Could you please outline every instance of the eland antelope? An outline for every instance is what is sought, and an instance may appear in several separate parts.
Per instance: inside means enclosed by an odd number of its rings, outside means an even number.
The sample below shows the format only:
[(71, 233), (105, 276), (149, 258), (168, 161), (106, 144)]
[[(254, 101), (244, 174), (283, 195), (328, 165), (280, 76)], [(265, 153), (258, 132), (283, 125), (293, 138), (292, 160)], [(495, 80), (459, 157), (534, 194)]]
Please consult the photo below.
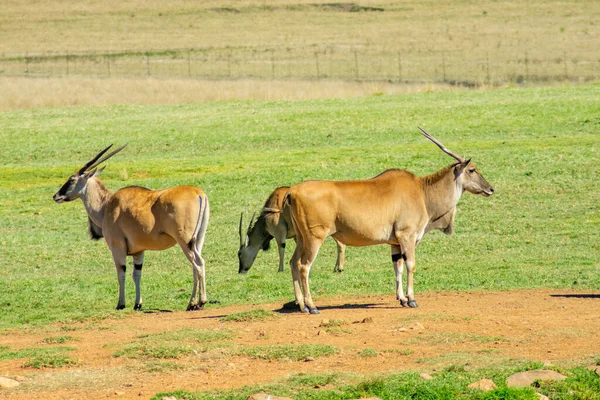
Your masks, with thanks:
[[(279, 267), (278, 272), (283, 272), (284, 268), (284, 258), (286, 243), (286, 239), (295, 238), (295, 233), (292, 227), (289, 211), (289, 207), (283, 207), (284, 198), (290, 187), (284, 186), (276, 189), (271, 193), (266, 201), (258, 218), (253, 226), (254, 214), (252, 217), (248, 226), (245, 237), (242, 233), (243, 221), (243, 213), (240, 217), (239, 229), (240, 247), (238, 252), (239, 266), (239, 273), (247, 273), (252, 266), (258, 253), (261, 249), (265, 251), (269, 249), (271, 240), (275, 238), (278, 247), (279, 257)], [(334, 268), (334, 272), (342, 272), (343, 270), (345, 245), (336, 240), (337, 247), (337, 260)]]
[(53, 197), (56, 204), (81, 199), (87, 212), (90, 236), (94, 241), (104, 237), (115, 263), (119, 286), (119, 296), (117, 310), (125, 309), (126, 256), (133, 256), (134, 268), (132, 275), (136, 289), (135, 310), (141, 310), (142, 304), (140, 285), (145, 250), (163, 250), (179, 244), (187, 258), (192, 265), (193, 281), (192, 295), (187, 308), (188, 311), (202, 309), (207, 300), (205, 277), (205, 263), (201, 254), (209, 219), (209, 205), (207, 197), (199, 187), (183, 186), (161, 190), (152, 190), (135, 186), (125, 187), (113, 193), (105, 187), (97, 177), (105, 169), (96, 167), (123, 149), (125, 145), (104, 156), (112, 144), (99, 153), (76, 173), (69, 178)]
[[(437, 228), (451, 234), (457, 202), (465, 191), (490, 197), (495, 191), (478, 170), (474, 163), (453, 153), (425, 131), (419, 128), (424, 136), (433, 142), (445, 153), (453, 157), (456, 162), (430, 175), (419, 177), (408, 171), (399, 169), (390, 169), (371, 179), (350, 181), (308, 181), (292, 186), (285, 199), (285, 204), (289, 205), (291, 220), (296, 233), (297, 246), (290, 262), (296, 301), (302, 312), (319, 313), (312, 299), (309, 284), (309, 275), (312, 264), (325, 238), (331, 236), (347, 246), (366, 246), (389, 243), (396, 279), (396, 296), (402, 306), (417, 307), (414, 295), (415, 249), (426, 232)], [(407, 265), (407, 290), (405, 296), (402, 286), (403, 262)]]

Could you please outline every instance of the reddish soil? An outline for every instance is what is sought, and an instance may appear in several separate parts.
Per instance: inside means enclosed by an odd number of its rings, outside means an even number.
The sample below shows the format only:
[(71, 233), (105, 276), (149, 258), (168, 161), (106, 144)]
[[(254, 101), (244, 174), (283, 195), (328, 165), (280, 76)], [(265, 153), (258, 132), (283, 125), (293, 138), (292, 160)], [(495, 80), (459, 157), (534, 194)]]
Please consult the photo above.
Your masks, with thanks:
[[(74, 367), (41, 370), (21, 367), (23, 360), (0, 360), (0, 376), (16, 377), (22, 384), (14, 389), (0, 389), (0, 399), (67, 399), (148, 398), (159, 392), (181, 389), (192, 391), (238, 387), (272, 381), (300, 372), (315, 373), (329, 371), (367, 374), (381, 372), (417, 370), (431, 372), (452, 364), (466, 364), (472, 367), (508, 362), (510, 358), (545, 362), (560, 365), (589, 364), (600, 355), (600, 293), (545, 289), (507, 292), (427, 293), (418, 296), (420, 309), (400, 308), (392, 296), (373, 296), (350, 298), (337, 297), (316, 299), (321, 315), (307, 315), (296, 312), (281, 313), (280, 317), (266, 321), (245, 323), (221, 322), (220, 317), (233, 313), (259, 308), (280, 311), (282, 304), (212, 308), (197, 312), (141, 313), (118, 319), (78, 325), (76, 330), (64, 333), (59, 325), (43, 330), (16, 330), (0, 338), (1, 344), (15, 349), (39, 347), (42, 339), (49, 336), (70, 335), (78, 340), (64, 344), (77, 348), (70, 355), (81, 363)], [(183, 370), (170, 369), (154, 373), (142, 367), (148, 360), (113, 357), (115, 346), (137, 339), (141, 334), (156, 333), (180, 328), (219, 329), (228, 328), (236, 331), (235, 343), (245, 346), (277, 344), (329, 344), (340, 349), (336, 355), (300, 361), (267, 361), (238, 356), (226, 356), (207, 359), (198, 354), (171, 361), (185, 365)], [(347, 323), (329, 333), (323, 325), (324, 320), (341, 320)], [(376, 356), (367, 357), (359, 353), (367, 348), (379, 351)]]

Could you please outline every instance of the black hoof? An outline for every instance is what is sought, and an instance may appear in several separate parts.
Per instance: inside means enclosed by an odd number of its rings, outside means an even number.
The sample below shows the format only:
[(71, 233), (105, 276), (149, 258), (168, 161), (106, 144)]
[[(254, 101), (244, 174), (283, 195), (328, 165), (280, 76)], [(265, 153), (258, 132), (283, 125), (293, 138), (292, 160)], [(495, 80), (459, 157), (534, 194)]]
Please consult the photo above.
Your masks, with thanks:
[(315, 309), (310, 309), (310, 314), (320, 314), (320, 313), (317, 308), (313, 308)]
[(141, 311), (142, 309), (142, 304), (136, 304), (134, 307), (134, 311)]
[(121, 310), (125, 309), (125, 305), (118, 305), (116, 308), (116, 310)]
[(310, 311), (308, 307), (306, 305), (302, 310), (301, 308), (301, 312), (305, 313), (309, 313)]
[(412, 308), (418, 308), (418, 306), (415, 300), (411, 300), (408, 302), (408, 306)]
[(186, 311), (193, 311), (202, 310), (204, 308), (204, 304), (197, 304), (193, 305), (189, 304)]
[(409, 304), (407, 300), (403, 300), (401, 299), (399, 300), (402, 307), (408, 307), (409, 305)]

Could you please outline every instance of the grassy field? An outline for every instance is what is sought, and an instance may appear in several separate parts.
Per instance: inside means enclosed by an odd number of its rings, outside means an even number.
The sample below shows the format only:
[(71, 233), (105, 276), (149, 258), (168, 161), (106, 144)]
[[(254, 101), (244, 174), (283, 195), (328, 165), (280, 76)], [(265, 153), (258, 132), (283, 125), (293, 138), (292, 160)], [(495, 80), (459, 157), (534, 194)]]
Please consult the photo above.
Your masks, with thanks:
[[(513, 83), (582, 82), (600, 78), (600, 61), (597, 44), (600, 40), (600, 3), (593, 0), (570, 2), (560, 0), (500, 1), (456, 1), (366, 0), (359, 3), (268, 0), (223, 1), (217, 0), (200, 2), (185, 0), (162, 2), (108, 0), (104, 2), (50, 0), (36, 2), (4, 1), (0, 22), (0, 90), (0, 109), (31, 107), (136, 103), (166, 103), (255, 98), (272, 100), (404, 92), (404, 88), (389, 83), (426, 83), (493, 86)], [(375, 83), (354, 82), (362, 80), (379, 81)], [(257, 80), (276, 82), (261, 85)]]
[[(289, 102), (236, 101), (174, 106), (113, 106), (20, 110), (0, 113), (0, 160), (0, 329), (129, 314), (133, 305), (133, 283), (128, 278), (126, 311), (116, 313), (117, 285), (113, 262), (104, 242), (91, 242), (87, 236), (87, 217), (81, 202), (57, 205), (50, 199), (66, 178), (108, 143), (129, 143), (128, 148), (109, 162), (102, 179), (111, 190), (128, 185), (141, 185), (156, 189), (182, 184), (201, 185), (211, 200), (211, 218), (204, 255), (207, 262), (208, 306), (285, 301), (293, 299), (290, 272), (277, 274), (277, 253), (261, 253), (248, 276), (237, 275), (237, 226), (241, 211), (248, 215), (259, 209), (272, 189), (310, 179), (359, 179), (371, 177), (390, 167), (402, 167), (419, 174), (432, 173), (452, 161), (418, 133), (417, 125), (425, 128), (456, 152), (473, 158), (497, 192), (490, 199), (464, 194), (459, 206), (454, 237), (435, 232), (425, 237), (417, 252), (416, 293), (443, 290), (503, 290), (512, 288), (567, 287), (598, 289), (600, 282), (600, 215), (598, 174), (600, 170), (600, 92), (598, 84), (559, 88), (539, 88), (450, 93), (430, 93), (350, 99)], [(394, 280), (387, 246), (347, 249), (346, 272), (334, 275), (335, 244), (327, 240), (312, 271), (312, 291), (318, 306), (320, 297), (337, 294), (394, 293)], [(142, 286), (145, 310), (184, 310), (191, 292), (191, 270), (179, 248), (147, 253)]]

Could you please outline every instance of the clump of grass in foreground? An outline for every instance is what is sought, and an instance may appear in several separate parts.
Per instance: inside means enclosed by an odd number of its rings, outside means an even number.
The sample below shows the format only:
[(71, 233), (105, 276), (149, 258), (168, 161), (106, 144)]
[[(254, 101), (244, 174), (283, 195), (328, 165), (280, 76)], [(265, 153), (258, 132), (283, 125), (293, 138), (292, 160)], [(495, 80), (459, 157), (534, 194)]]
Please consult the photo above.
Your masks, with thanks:
[[(153, 399), (157, 400), (167, 396), (173, 396), (178, 399), (195, 400), (199, 399), (220, 400), (246, 400), (252, 393), (265, 392), (274, 395), (291, 397), (297, 399), (329, 399), (375, 397), (390, 399), (462, 399), (485, 400), (538, 400), (536, 391), (552, 398), (577, 399), (587, 399), (596, 400), (600, 399), (600, 381), (594, 372), (580, 367), (564, 370), (568, 378), (559, 382), (542, 382), (539, 388), (507, 388), (505, 379), (510, 375), (523, 370), (522, 366), (514, 367), (503, 366), (492, 368), (486, 368), (458, 373), (450, 371), (446, 371), (434, 374), (432, 380), (424, 380), (415, 372), (396, 375), (376, 376), (364, 376), (332, 374), (317, 378), (303, 374), (267, 385), (249, 386), (227, 391), (195, 392), (178, 391), (169, 393), (159, 393)], [(487, 393), (482, 391), (468, 388), (469, 384), (483, 378), (492, 379), (499, 387)], [(529, 363), (534, 367), (539, 364)]]
[(362, 357), (375, 357), (380, 354), (379, 353), (377, 350), (370, 348), (366, 348), (359, 352), (359, 356)]
[(146, 372), (153, 373), (163, 373), (171, 371), (181, 370), (185, 369), (185, 366), (176, 362), (164, 361), (149, 361), (142, 366), (141, 369)]
[(29, 360), (22, 364), (22, 367), (27, 368), (35, 368), (39, 369), (44, 368), (59, 368), (78, 365), (79, 362), (66, 355), (62, 354), (50, 354), (30, 358)]
[(8, 346), (2, 346), (0, 349), (0, 361), (11, 359), (29, 359), (21, 365), (25, 368), (31, 367), (29, 368), (57, 368), (76, 365), (79, 363), (64, 353), (74, 350), (74, 348), (70, 347), (40, 348), (29, 348), (11, 351)]
[(42, 340), (41, 343), (48, 344), (61, 344), (74, 339), (72, 336), (64, 335), (66, 336), (47, 337)]
[(154, 334), (146, 334), (142, 335), (133, 343), (128, 345), (112, 354), (116, 357), (139, 358), (172, 359), (177, 359), (195, 353), (205, 353), (211, 350), (216, 350), (225, 348), (230, 346), (230, 344), (219, 342), (221, 340), (229, 340), (233, 338), (233, 331), (225, 330), (202, 330), (185, 328), (171, 331), (166, 331)]
[(286, 344), (284, 345), (273, 345), (259, 346), (247, 348), (243, 348), (238, 351), (238, 354), (247, 356), (253, 358), (268, 360), (284, 360), (299, 361), (336, 354), (339, 349), (333, 346), (316, 344), (306, 344), (296, 345)]
[(279, 315), (273, 312), (262, 309), (254, 309), (254, 310), (242, 312), (231, 314), (220, 319), (223, 322), (251, 322), (264, 321), (273, 318), (279, 317)]
[(331, 320), (324, 320), (319, 326), (327, 328), (338, 327), (348, 324), (347, 323), (345, 320), (339, 320), (333, 319)]

